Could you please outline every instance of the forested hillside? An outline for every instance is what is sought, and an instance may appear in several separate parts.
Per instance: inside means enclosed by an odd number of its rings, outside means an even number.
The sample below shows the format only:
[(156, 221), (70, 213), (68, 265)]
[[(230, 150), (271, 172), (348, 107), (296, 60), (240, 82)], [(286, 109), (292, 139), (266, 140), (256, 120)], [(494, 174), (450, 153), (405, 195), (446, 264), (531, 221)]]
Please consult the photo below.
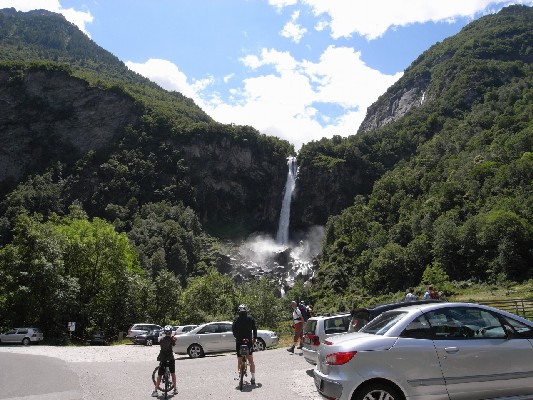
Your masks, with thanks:
[[(533, 277), (533, 80), (533, 13), (530, 7), (515, 6), (473, 22), (457, 35), (437, 44), (423, 54), (405, 71), (405, 75), (370, 108), (360, 134), (346, 139), (324, 140), (306, 145), (301, 151), (302, 185), (300, 189), (299, 207), (322, 202), (316, 197), (323, 193), (338, 193), (339, 197), (323, 199), (327, 209), (340, 212), (328, 220), (319, 270), (313, 287), (315, 299), (337, 301), (339, 292), (348, 299), (399, 291), (420, 284), (427, 268), (445, 281), (495, 282), (507, 280), (522, 281)], [(326, 186), (311, 192), (307, 184), (317, 176), (330, 176)], [(351, 197), (351, 206), (341, 210)]]
[[(131, 71), (117, 58), (97, 45), (60, 15), (42, 11), (23, 13), (8, 9), (0, 12), (0, 328), (30, 324), (38, 325), (52, 337), (61, 333), (67, 321), (76, 321), (80, 333), (99, 327), (113, 331), (126, 330), (133, 321), (150, 319), (161, 323), (200, 320), (231, 315), (238, 298), (230, 278), (223, 277), (218, 271), (228, 271), (228, 260), (217, 237), (241, 237), (255, 230), (272, 230), (276, 226), (286, 174), (286, 157), (295, 151), (288, 142), (261, 134), (252, 127), (218, 124), (191, 100), (176, 92), (169, 92)], [(211, 275), (220, 301), (218, 308), (206, 303), (206, 308), (192, 310), (184, 287), (193, 292), (206, 283)], [(222, 301), (224, 285), (228, 287), (228, 301)], [(175, 299), (175, 307), (166, 307), (170, 298)], [(195, 286), (194, 277), (202, 280)]]

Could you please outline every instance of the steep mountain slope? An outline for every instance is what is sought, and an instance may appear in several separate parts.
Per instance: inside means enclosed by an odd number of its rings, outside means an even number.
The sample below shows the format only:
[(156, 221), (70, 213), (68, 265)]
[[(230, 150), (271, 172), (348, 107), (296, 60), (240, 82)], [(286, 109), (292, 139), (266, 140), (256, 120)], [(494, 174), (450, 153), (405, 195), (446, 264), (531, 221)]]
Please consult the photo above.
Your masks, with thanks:
[(516, 80), (530, 77), (533, 48), (532, 11), (530, 7), (516, 6), (503, 9), (499, 14), (486, 16), (466, 26), (460, 33), (437, 44), (421, 55), (405, 72), (403, 77), (383, 94), (367, 111), (367, 115), (359, 130), (359, 134), (346, 138), (337, 137), (332, 139), (309, 143), (302, 147), (298, 159), (301, 168), (293, 210), (293, 224), (303, 228), (316, 223), (324, 224), (328, 216), (337, 214), (350, 205), (356, 195), (368, 195), (375, 180), (402, 161), (410, 159), (420, 146), (444, 129), (451, 121), (464, 119), (476, 104), (489, 100), (484, 97), (494, 89), (513, 84)]
[[(8, 221), (1, 224), (4, 234), (13, 226), (15, 211), (22, 208), (47, 214), (51, 211), (64, 214), (68, 205), (74, 201), (79, 202), (91, 216), (100, 216), (117, 221), (118, 226), (127, 227), (137, 206), (150, 202), (166, 201), (172, 204), (182, 203), (193, 208), (201, 218), (204, 224), (222, 234), (272, 228), (276, 224), (286, 171), (285, 158), (294, 151), (288, 142), (265, 136), (250, 127), (223, 125), (215, 122), (189, 99), (177, 92), (168, 92), (128, 69), (115, 56), (99, 47), (60, 15), (43, 11), (23, 13), (10, 9), (0, 10), (0, 160), (0, 195), (4, 196), (2, 211)], [(50, 185), (61, 185), (60, 199), (51, 210), (47, 202), (34, 202), (9, 193), (30, 175), (43, 174), (51, 168)]]
[[(300, 213), (312, 220), (312, 211), (305, 215), (305, 204), (335, 204), (340, 214), (329, 219), (326, 230), (326, 238), (314, 287), (316, 298), (331, 299), (342, 291), (347, 299), (398, 291), (420, 283), (427, 268), (430, 276), (459, 281), (484, 281), (523, 280), (532, 278), (533, 252), (533, 89), (533, 8), (513, 6), (474, 22), (457, 35), (432, 47), (414, 62), (401, 80), (388, 90), (370, 109), (360, 133), (354, 137), (313, 143), (302, 149), (300, 200)], [(314, 181), (336, 183), (309, 191), (310, 179), (305, 170), (310, 171)], [(364, 182), (360, 177), (373, 175), (380, 178)], [(342, 203), (351, 205), (342, 211)]]

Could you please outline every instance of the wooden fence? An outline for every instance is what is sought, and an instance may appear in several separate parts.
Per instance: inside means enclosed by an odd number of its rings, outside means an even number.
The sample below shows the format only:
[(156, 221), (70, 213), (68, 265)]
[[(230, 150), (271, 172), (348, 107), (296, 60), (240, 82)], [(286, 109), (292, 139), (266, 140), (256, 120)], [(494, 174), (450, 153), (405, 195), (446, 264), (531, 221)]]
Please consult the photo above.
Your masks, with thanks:
[(533, 299), (504, 299), (500, 300), (476, 300), (475, 302), (479, 304), (483, 304), (489, 306), (515, 314), (530, 320), (533, 320)]

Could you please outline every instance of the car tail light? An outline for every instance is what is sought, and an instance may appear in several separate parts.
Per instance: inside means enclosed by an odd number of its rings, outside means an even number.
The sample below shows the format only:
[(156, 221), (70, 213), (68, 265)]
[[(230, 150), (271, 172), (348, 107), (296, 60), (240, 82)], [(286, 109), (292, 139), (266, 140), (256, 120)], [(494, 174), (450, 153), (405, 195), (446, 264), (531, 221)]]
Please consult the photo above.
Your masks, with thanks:
[(326, 364), (333, 365), (342, 365), (350, 361), (357, 353), (358, 352), (354, 351), (352, 352), (339, 352), (330, 354), (325, 357), (325, 360)]

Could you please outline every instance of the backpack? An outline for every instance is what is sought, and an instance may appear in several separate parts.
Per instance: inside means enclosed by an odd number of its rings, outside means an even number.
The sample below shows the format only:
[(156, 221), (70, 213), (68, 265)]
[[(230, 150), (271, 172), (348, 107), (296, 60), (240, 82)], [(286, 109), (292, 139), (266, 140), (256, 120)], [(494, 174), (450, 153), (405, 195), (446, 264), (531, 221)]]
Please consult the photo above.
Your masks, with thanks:
[(309, 319), (309, 314), (307, 308), (304, 304), (300, 304), (298, 307), (298, 308), (300, 311), (305, 322), (306, 321)]
[(160, 342), (160, 347), (161, 351), (168, 353), (172, 353), (173, 349), (173, 346), (174, 342), (172, 338), (168, 336), (166, 336), (162, 338)]

